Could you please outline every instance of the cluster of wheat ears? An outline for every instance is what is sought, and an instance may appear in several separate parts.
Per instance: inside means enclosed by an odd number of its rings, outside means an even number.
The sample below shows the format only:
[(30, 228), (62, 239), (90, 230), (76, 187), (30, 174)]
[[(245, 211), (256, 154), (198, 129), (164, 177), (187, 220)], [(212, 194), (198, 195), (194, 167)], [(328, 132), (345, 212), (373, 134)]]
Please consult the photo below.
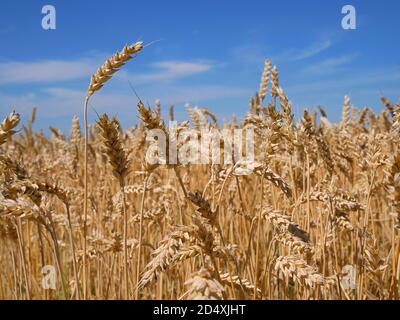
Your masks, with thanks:
[[(336, 124), (329, 122), (325, 110), (307, 111), (295, 122), (290, 101), (280, 86), (278, 69), (266, 60), (258, 93), (251, 100), (250, 109), (241, 123), (234, 119), (222, 126), (226, 129), (255, 127), (255, 160), (251, 167), (252, 173), (243, 177), (236, 172), (249, 164), (239, 162), (232, 164), (183, 164), (151, 165), (145, 161), (147, 146), (146, 134), (152, 129), (168, 130), (161, 114), (161, 105), (158, 101), (153, 109), (138, 101), (139, 124), (123, 132), (117, 118), (100, 115), (95, 125), (87, 125), (88, 100), (128, 61), (143, 49), (143, 42), (137, 42), (108, 59), (92, 77), (85, 102), (84, 135), (77, 117), (73, 117), (71, 133), (68, 137), (58, 129), (51, 127), (51, 137), (32, 129), (36, 114), (34, 110), (28, 123), (21, 126), (19, 114), (13, 112), (0, 124), (0, 299), (398, 299), (400, 270), (400, 102), (396, 104), (383, 97), (384, 110), (377, 114), (367, 107), (359, 109), (351, 105), (349, 97), (344, 98), (342, 121)], [(197, 131), (218, 128), (218, 121), (209, 109), (187, 107), (190, 121), (178, 123), (178, 130), (190, 127)], [(55, 290), (44, 290), (42, 268), (48, 265), (55, 266), (57, 278)], [(170, 120), (174, 119), (172, 106), (169, 111)]]

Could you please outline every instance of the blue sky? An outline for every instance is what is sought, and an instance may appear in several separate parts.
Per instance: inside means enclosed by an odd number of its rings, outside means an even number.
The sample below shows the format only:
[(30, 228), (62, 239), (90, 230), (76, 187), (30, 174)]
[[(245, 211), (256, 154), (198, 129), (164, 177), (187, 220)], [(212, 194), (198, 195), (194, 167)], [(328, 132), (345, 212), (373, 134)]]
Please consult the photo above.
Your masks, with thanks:
[[(137, 122), (136, 98), (130, 87), (130, 82), (144, 101), (154, 104), (155, 99), (160, 99), (165, 111), (170, 104), (175, 104), (178, 119), (185, 119), (184, 103), (194, 106), (208, 107), (222, 119), (229, 120), (232, 114), (242, 117), (247, 111), (249, 99), (258, 89), (264, 59), (268, 57), (279, 67), (280, 82), (297, 112), (320, 105), (324, 106), (333, 120), (339, 119), (344, 95), (349, 94), (353, 104), (359, 107), (369, 106), (380, 111), (379, 95), (383, 94), (394, 101), (400, 99), (400, 70), (399, 21), (400, 5), (399, 0), (371, 0), (237, 1), (218, 0), (208, 1), (141, 1), (49, 0), (45, 1), (27, 0), (3, 0), (0, 15), (0, 118), (15, 109), (27, 117), (34, 105), (38, 107), (37, 128), (47, 128), (51, 125), (68, 132), (73, 114), (82, 115), (82, 103), (90, 76), (105, 59), (126, 44), (141, 40), (147, 43), (160, 40), (144, 50), (111, 80), (100, 93), (95, 95), (90, 105), (98, 111), (119, 116), (125, 127)], [(41, 8), (47, 4), (54, 5), (57, 11), (57, 30), (46, 31), (41, 28)], [(341, 26), (341, 8), (348, 3), (357, 9), (357, 30), (343, 30)], [(96, 117), (91, 111), (91, 122)]]

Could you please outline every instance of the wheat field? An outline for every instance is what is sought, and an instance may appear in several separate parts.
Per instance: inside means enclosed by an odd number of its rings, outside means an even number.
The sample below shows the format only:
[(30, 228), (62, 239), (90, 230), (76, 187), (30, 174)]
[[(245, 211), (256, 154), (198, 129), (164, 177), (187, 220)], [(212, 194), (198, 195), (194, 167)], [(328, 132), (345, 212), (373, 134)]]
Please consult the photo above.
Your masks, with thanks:
[[(178, 123), (178, 130), (189, 128), (201, 134), (201, 130), (255, 128), (255, 161), (251, 164), (239, 161), (231, 164), (150, 164), (145, 160), (149, 142), (146, 138), (150, 130), (159, 129), (168, 135), (167, 120), (160, 115), (164, 107), (159, 100), (152, 106), (147, 106), (139, 99), (136, 110), (141, 122), (124, 131), (118, 120), (107, 114), (99, 115), (96, 123), (87, 123), (88, 103), (92, 95), (103, 88), (113, 75), (137, 54), (145, 54), (143, 42), (138, 42), (117, 53), (105, 62), (92, 77), (84, 104), (84, 120), (73, 117), (71, 131), (68, 135), (53, 127), (50, 136), (33, 130), (37, 109), (26, 123), (20, 123), (20, 115), (14, 111), (0, 124), (0, 299), (272, 299), (276, 300), (315, 299), (357, 300), (362, 299), (399, 299), (400, 259), (400, 102), (395, 103), (382, 96), (382, 112), (376, 113), (367, 107), (361, 109), (352, 105), (349, 96), (344, 97), (342, 120), (338, 123), (329, 122), (325, 109), (304, 111), (297, 121), (294, 117), (290, 100), (280, 85), (278, 68), (266, 59), (259, 88), (243, 118), (221, 125), (210, 109), (187, 107), (188, 121)], [(43, 266), (54, 266), (57, 277), (55, 289), (43, 289)], [(174, 108), (169, 106), (169, 120), (174, 120)], [(239, 175), (240, 169), (250, 169), (250, 175)]]

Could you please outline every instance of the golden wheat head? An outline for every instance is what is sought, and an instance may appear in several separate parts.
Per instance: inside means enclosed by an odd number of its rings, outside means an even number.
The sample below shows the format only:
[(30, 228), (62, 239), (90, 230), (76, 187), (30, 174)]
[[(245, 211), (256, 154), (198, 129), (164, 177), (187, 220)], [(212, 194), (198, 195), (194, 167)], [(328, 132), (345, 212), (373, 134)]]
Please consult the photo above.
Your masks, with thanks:
[(143, 49), (143, 42), (137, 42), (129, 46), (127, 44), (122, 51), (118, 52), (108, 59), (96, 72), (92, 77), (89, 86), (87, 90), (87, 98), (91, 97), (95, 92), (101, 89), (104, 85), (112, 76), (116, 72), (128, 61), (133, 58), (134, 55), (139, 52)]

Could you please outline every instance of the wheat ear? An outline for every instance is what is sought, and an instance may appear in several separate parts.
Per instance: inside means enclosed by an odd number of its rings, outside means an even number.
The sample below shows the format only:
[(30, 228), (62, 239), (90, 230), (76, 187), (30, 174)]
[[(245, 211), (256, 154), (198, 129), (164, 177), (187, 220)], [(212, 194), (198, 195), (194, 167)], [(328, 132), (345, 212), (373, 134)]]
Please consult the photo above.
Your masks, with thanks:
[(101, 89), (104, 85), (112, 76), (116, 72), (128, 61), (133, 58), (133, 55), (139, 52), (143, 49), (143, 42), (137, 42), (129, 46), (127, 44), (122, 51), (118, 52), (108, 59), (96, 72), (92, 77), (89, 86), (87, 90), (87, 94), (86, 98), (88, 99), (97, 91)]
[(187, 292), (189, 300), (223, 300), (223, 297), (225, 289), (218, 279), (215, 276), (215, 272), (212, 271), (211, 268), (201, 268), (198, 272), (193, 275), (190, 279), (185, 282), (185, 285), (189, 286), (189, 290)]
[(6, 142), (7, 139), (12, 136), (15, 132), (13, 129), (19, 124), (20, 119), (20, 115), (14, 111), (6, 117), (0, 125), (0, 145), (1, 145)]
[(350, 108), (351, 110), (350, 101), (350, 97), (346, 95), (344, 98), (344, 99), (341, 124), (342, 128), (346, 128), (349, 125), (350, 121)]
[(272, 84), (271, 91), (271, 96), (274, 97), (278, 97), (279, 79), (279, 74), (278, 69), (275, 65), (272, 69), (271, 74), (271, 80)]
[(265, 98), (267, 93), (267, 88), (269, 80), (269, 78), (271, 70), (271, 61), (267, 59), (268, 60), (265, 60), (264, 68), (261, 79), (260, 83), (259, 96), (262, 102)]

